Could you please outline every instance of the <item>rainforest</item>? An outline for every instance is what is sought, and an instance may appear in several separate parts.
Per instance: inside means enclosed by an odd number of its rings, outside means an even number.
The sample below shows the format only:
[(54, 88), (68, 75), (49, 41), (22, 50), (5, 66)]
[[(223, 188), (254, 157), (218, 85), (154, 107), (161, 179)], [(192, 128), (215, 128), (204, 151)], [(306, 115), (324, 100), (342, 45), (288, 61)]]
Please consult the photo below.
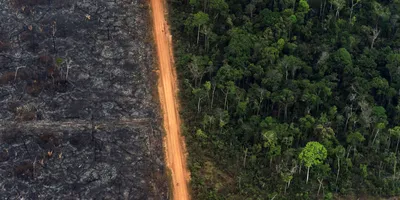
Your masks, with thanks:
[(188, 154), (188, 163), (191, 174), (191, 191), (193, 199), (367, 199), (394, 198), (400, 195), (400, 170), (399, 166), (400, 116), (400, 0), (323, 0), (319, 1), (291, 0), (169, 0), (169, 13), (174, 39), (174, 53), (180, 87), (181, 114), (183, 121), (182, 130), (186, 139)]

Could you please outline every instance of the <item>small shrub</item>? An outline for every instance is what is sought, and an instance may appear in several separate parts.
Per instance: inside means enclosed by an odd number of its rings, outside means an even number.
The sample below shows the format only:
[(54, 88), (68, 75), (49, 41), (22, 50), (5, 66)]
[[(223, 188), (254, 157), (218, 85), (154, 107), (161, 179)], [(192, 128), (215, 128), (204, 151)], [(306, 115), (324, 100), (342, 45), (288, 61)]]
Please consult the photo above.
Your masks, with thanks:
[(56, 58), (56, 64), (59, 66), (62, 64), (63, 60), (62, 58)]

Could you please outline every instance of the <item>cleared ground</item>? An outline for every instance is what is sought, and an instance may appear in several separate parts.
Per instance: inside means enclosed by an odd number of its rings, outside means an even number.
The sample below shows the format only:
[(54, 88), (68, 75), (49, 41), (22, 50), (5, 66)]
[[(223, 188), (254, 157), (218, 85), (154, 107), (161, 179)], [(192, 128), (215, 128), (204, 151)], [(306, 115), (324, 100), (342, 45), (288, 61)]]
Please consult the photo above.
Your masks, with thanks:
[(162, 146), (161, 121), (156, 102), (153, 98), (153, 85), (157, 84), (155, 77), (152, 73), (154, 61), (149, 13), (147, 1), (66, 0), (60, 1), (36, 0), (27, 1), (17, 0), (0, 0), (0, 194), (0, 199), (63, 199), (67, 198), (94, 199), (167, 199), (168, 195)]

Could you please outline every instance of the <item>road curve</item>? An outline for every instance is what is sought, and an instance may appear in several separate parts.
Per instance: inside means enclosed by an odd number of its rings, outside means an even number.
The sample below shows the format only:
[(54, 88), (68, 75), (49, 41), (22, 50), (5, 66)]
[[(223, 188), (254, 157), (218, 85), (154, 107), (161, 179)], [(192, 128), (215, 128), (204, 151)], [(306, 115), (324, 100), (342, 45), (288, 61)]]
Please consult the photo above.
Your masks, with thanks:
[(188, 188), (188, 184), (190, 176), (186, 166), (186, 161), (184, 141), (180, 131), (179, 106), (177, 99), (177, 81), (175, 68), (173, 66), (174, 63), (172, 49), (171, 37), (167, 23), (165, 19), (165, 4), (164, 0), (150, 0), (151, 2), (153, 22), (153, 29), (159, 64), (159, 75), (158, 90), (163, 113), (164, 122), (164, 126), (166, 133), (164, 141), (166, 160), (167, 165), (171, 171), (173, 187), (173, 198), (176, 200), (185, 200), (190, 199)]

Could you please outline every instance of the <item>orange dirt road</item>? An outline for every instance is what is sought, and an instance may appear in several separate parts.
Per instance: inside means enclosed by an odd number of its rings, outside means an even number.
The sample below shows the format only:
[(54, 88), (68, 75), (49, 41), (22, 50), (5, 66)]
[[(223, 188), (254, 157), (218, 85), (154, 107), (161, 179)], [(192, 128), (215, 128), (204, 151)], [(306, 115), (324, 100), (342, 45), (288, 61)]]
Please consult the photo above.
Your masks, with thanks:
[(172, 49), (171, 37), (167, 23), (165, 19), (165, 9), (164, 0), (150, 0), (151, 2), (153, 22), (153, 28), (156, 45), (159, 64), (159, 75), (158, 90), (163, 111), (164, 125), (166, 135), (164, 141), (166, 160), (167, 165), (171, 171), (173, 187), (173, 198), (176, 200), (185, 200), (190, 199), (188, 188), (188, 184), (190, 177), (189, 171), (186, 166), (186, 161), (184, 141), (180, 131), (179, 106), (177, 99), (177, 81), (175, 69), (173, 65), (174, 63)]

